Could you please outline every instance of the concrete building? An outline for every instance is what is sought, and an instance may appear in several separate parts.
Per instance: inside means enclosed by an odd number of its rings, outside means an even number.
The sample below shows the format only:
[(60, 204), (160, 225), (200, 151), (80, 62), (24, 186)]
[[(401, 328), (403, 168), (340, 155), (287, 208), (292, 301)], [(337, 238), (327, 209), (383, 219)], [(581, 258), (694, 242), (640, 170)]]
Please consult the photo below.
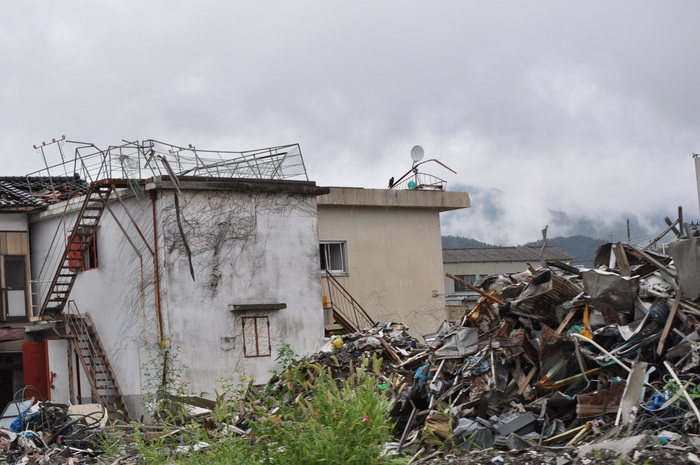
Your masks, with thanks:
[(444, 288), (440, 223), (440, 212), (469, 207), (468, 193), (431, 190), (371, 189), (331, 187), (329, 194), (318, 197), (318, 226), (321, 255), (321, 268), (328, 269), (376, 322), (394, 321), (404, 323), (416, 334), (432, 333), (445, 318)]
[[(319, 347), (323, 334), (320, 284), (316, 278), (318, 246), (315, 234), (309, 233), (316, 229), (316, 196), (321, 190), (312, 183), (288, 181), (222, 180), (179, 178), (179, 195), (171, 180), (156, 177), (144, 186), (145, 199), (134, 195), (123, 195), (123, 209), (116, 200), (108, 201), (120, 222), (131, 230), (128, 237), (123, 234), (115, 219), (107, 215), (102, 220), (95, 238), (96, 259), (91, 267), (80, 272), (69, 297), (79, 312), (89, 314), (105, 349), (130, 412), (139, 412), (149, 374), (144, 369), (158, 353), (161, 336), (179, 352), (178, 361), (184, 368), (181, 381), (187, 383), (192, 392), (213, 395), (218, 380), (244, 377), (265, 380), (276, 366), (275, 357), (282, 344), (288, 344), (298, 354), (312, 353)], [(74, 223), (83, 199), (77, 199), (70, 206), (56, 205), (32, 218), (32, 244), (38, 270), (56, 231), (63, 222)], [(60, 379), (76, 369), (57, 370), (53, 385), (63, 387), (63, 392), (52, 395), (52, 399), (65, 399), (79, 390), (88, 391), (88, 385), (77, 386), (78, 379)], [(128, 210), (158, 257), (157, 266), (145, 244), (134, 240), (138, 236), (126, 215)], [(177, 194), (183, 232), (178, 225), (175, 202)], [(133, 249), (127, 237), (137, 245)]]
[[(24, 342), (40, 345), (36, 355), (26, 354), (24, 366), (44, 362), (46, 378), (42, 380), (47, 400), (76, 403), (96, 402), (123, 407), (135, 419), (145, 413), (143, 397), (153, 394), (162, 374), (179, 366), (178, 381), (186, 383), (188, 392), (212, 398), (221, 380), (234, 384), (244, 378), (266, 380), (277, 367), (276, 356), (284, 344), (300, 355), (314, 353), (322, 343), (323, 333), (316, 197), (329, 191), (307, 180), (298, 146), (277, 147), (254, 153), (209, 153), (149, 141), (77, 156), (79, 166), (100, 166), (100, 177), (91, 172), (82, 173), (85, 191), (70, 191), (61, 200), (53, 201), (18, 227), (29, 225), (32, 279), (36, 304), (28, 319), (36, 320), (27, 329)], [(105, 365), (100, 370), (91, 368), (97, 363)]]

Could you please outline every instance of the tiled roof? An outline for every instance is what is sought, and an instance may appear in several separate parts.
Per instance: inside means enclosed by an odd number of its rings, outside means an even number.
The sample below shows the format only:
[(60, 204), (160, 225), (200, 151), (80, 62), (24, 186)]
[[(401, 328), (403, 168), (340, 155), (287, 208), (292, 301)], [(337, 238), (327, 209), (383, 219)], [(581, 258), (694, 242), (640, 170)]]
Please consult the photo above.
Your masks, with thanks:
[(46, 176), (30, 176), (0, 177), (0, 209), (7, 211), (13, 210), (18, 211), (32, 210), (60, 201), (87, 194), (88, 184), (76, 174), (75, 176), (50, 177)]
[[(472, 248), (443, 249), (443, 263), (482, 262), (519, 262), (540, 261), (541, 246), (519, 246), (517, 247)], [(544, 259), (566, 261), (575, 259), (575, 257), (554, 246), (546, 246), (544, 253)]]
[(12, 183), (0, 180), (0, 211), (29, 211), (42, 208), (47, 204), (35, 198), (28, 193), (13, 186)]

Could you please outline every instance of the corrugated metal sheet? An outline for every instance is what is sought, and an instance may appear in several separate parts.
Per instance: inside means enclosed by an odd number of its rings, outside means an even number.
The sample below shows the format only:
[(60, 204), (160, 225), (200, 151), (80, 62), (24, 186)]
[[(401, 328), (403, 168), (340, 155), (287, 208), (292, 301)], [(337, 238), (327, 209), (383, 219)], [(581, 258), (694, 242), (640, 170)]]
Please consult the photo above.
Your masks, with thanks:
[(517, 300), (511, 302), (511, 311), (516, 314), (533, 318), (547, 320), (554, 320), (554, 307), (563, 303), (571, 300), (583, 291), (581, 288), (569, 280), (554, 274), (548, 269), (542, 269), (536, 274), (528, 285), (523, 291)]
[[(469, 248), (443, 249), (443, 263), (482, 262), (511, 262), (515, 261), (532, 262), (539, 262), (541, 246), (524, 246), (522, 247)], [(575, 257), (554, 246), (546, 246), (544, 253), (544, 259), (566, 261), (575, 259)]]

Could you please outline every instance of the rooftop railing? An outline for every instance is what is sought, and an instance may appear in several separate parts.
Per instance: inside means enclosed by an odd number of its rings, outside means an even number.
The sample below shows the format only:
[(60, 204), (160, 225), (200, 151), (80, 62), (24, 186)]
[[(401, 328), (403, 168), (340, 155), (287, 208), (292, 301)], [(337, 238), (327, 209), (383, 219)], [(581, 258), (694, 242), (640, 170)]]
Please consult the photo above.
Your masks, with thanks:
[[(299, 144), (294, 144), (241, 152), (227, 151), (201, 150), (193, 146), (181, 147), (153, 140), (126, 142), (122, 145), (111, 146), (103, 150), (91, 143), (61, 139), (35, 148), (42, 154), (46, 168), (28, 174), (26, 178), (65, 178), (78, 176), (88, 182), (92, 182), (104, 179), (146, 179), (161, 175), (190, 176), (200, 176), (222, 178), (241, 178), (267, 180), (285, 180), (292, 179), (309, 181)], [(61, 161), (53, 164), (47, 163), (47, 153), (54, 143)], [(69, 155), (66, 145), (73, 147), (73, 153)]]

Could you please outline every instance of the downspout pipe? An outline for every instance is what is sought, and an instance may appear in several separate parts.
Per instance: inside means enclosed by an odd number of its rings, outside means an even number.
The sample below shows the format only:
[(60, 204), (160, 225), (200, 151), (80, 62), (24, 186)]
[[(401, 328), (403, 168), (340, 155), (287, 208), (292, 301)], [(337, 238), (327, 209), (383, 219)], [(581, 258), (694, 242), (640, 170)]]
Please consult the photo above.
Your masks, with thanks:
[(159, 340), (162, 344), (164, 340), (164, 328), (161, 305), (161, 291), (160, 280), (159, 257), (158, 237), (157, 218), (157, 210), (156, 206), (157, 194), (157, 190), (151, 190), (150, 195), (152, 205), (153, 225), (153, 236), (154, 244), (153, 248), (154, 252), (154, 271), (155, 277), (154, 281), (155, 293), (155, 303), (159, 334)]

